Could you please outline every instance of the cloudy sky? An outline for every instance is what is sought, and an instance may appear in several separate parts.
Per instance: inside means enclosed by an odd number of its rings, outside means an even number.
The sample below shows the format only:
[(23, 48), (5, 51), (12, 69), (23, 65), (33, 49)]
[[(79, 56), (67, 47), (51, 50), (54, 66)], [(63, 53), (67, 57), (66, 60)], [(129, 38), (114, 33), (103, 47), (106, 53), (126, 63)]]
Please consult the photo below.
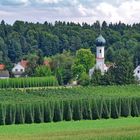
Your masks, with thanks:
[(140, 22), (140, 0), (0, 0), (0, 20), (4, 19), (6, 22), (11, 24), (16, 20), (21, 20), (33, 22), (39, 22), (43, 23), (45, 21), (53, 22), (57, 20), (66, 21), (72, 21), (81, 23), (84, 22), (91, 24), (97, 20), (101, 21), (102, 22), (104, 20), (108, 22), (108, 23), (113, 22), (113, 23), (121, 21), (130, 24)]

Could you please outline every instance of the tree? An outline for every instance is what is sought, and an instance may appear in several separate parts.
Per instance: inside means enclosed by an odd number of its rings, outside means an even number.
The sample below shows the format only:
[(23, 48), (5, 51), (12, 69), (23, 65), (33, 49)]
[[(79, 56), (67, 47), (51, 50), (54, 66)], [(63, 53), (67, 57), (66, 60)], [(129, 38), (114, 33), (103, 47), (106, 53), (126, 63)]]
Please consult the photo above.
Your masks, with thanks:
[(83, 72), (80, 76), (79, 81), (78, 79), (78, 84), (82, 85), (83, 86), (88, 86), (90, 84), (90, 80), (89, 75), (85, 72)]
[(102, 76), (100, 80), (100, 84), (103, 85), (114, 85), (115, 83), (115, 75), (113, 69), (114, 71), (114, 66), (111, 66), (105, 74), (103, 75)]
[(82, 73), (86, 73), (86, 70), (82, 64), (77, 65), (75, 64), (72, 66), (73, 76), (74, 77), (77, 79), (79, 79)]
[(106, 21), (103, 21), (102, 26), (103, 29), (106, 29), (107, 28), (107, 24)]
[(125, 50), (121, 50), (117, 53), (115, 61), (114, 73), (115, 77), (115, 83), (121, 85), (130, 84), (134, 83), (134, 74), (133, 70), (134, 72), (133, 64), (128, 52)]
[[(22, 21), (16, 21), (12, 26), (2, 21), (0, 25), (0, 50), (1, 56), (0, 61), (3, 63), (11, 70), (10, 67), (15, 63), (21, 60), (25, 55), (32, 54), (36, 54), (39, 58), (37, 64), (41, 65), (43, 61), (42, 61), (45, 56), (50, 57), (61, 53), (65, 50), (70, 52), (71, 54), (75, 55), (76, 51), (83, 48), (89, 48), (93, 52), (97, 51), (96, 50), (95, 40), (97, 35), (100, 31), (100, 25), (99, 21), (97, 21), (91, 25), (84, 23), (82, 25), (71, 22), (65, 23), (67, 22), (61, 22), (59, 21), (54, 24), (46, 22), (44, 24), (36, 23), (30, 23)], [(105, 20), (102, 24), (102, 33), (105, 37), (107, 42), (106, 49), (105, 54), (106, 52), (106, 60), (108, 61), (115, 62), (114, 57), (120, 49), (126, 49), (131, 57), (133, 58), (133, 62), (135, 65), (140, 64), (139, 46), (140, 42), (140, 24), (126, 25), (120, 22), (115, 24), (111, 23), (108, 26)], [(73, 75), (70, 73), (70, 77), (68, 77), (69, 72), (72, 72), (67, 70), (71, 67), (68, 67), (63, 69), (67, 76), (63, 79), (68, 79)], [(86, 70), (87, 74), (90, 67), (87, 68), (88, 64), (81, 60), (83, 62), (79, 62), (80, 66), (82, 64)], [(79, 66), (75, 63), (78, 67)]]
[(109, 47), (106, 52), (106, 57), (107, 61), (112, 62), (114, 62), (114, 56), (115, 58), (114, 54), (115, 55), (114, 51), (112, 47)]
[(51, 69), (47, 66), (38, 66), (37, 68), (36, 66), (35, 72), (35, 76), (38, 77), (51, 76)]
[(137, 67), (140, 63), (140, 47), (137, 47), (135, 50), (133, 61), (134, 62), (134, 66)]
[(34, 76), (35, 75), (35, 71), (38, 65), (37, 63), (39, 58), (36, 54), (28, 54), (28, 56), (25, 56), (25, 59), (28, 60), (28, 66), (26, 70), (26, 74), (29, 76)]
[(91, 85), (98, 86), (96, 85), (101, 85), (101, 77), (102, 79), (101, 71), (97, 69), (95, 69), (92, 75), (91, 80)]
[(55, 71), (55, 75), (58, 81), (59, 85), (63, 85), (64, 84), (63, 73), (63, 69), (61, 68), (57, 68)]
[(51, 66), (53, 71), (54, 71), (54, 73), (56, 76), (57, 77), (60, 79), (60, 77), (62, 82), (63, 80), (63, 84), (67, 84), (72, 78), (72, 71), (71, 71), (73, 63), (74, 63), (74, 58), (71, 54), (70, 52), (64, 51), (62, 54), (58, 54), (52, 57), (52, 62)]
[(81, 49), (77, 51), (76, 54), (76, 59), (75, 63), (78, 67), (78, 65), (83, 65), (83, 66), (86, 71), (86, 73), (88, 73), (90, 68), (92, 68), (94, 66), (95, 62), (95, 56), (91, 53), (90, 49)]

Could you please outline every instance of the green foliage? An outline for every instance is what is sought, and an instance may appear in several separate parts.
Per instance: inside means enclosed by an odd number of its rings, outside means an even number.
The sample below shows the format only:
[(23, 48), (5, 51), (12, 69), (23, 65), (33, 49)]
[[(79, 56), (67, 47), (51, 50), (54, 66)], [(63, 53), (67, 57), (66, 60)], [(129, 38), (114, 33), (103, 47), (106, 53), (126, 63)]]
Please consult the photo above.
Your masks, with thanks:
[(28, 66), (25, 72), (28, 76), (34, 76), (35, 74), (35, 70), (38, 65), (37, 63), (39, 59), (39, 57), (35, 54), (29, 54), (26, 56), (24, 56), (27, 61), (28, 59)]
[(136, 83), (134, 77), (134, 69), (132, 61), (132, 59), (129, 55), (129, 53), (125, 50), (122, 50), (118, 51), (115, 58), (113, 59), (115, 59), (115, 63), (114, 64), (110, 64), (112, 65), (108, 70), (108, 71), (103, 74), (105, 75), (101, 75), (101, 72), (99, 70), (95, 70), (91, 78), (91, 84), (94, 85), (119, 85), (132, 84)]
[(130, 118), (111, 119), (105, 120), (107, 119), (97, 120), (86, 120), (66, 122), (66, 121), (61, 122), (57, 123), (50, 123), (46, 124), (42, 123), (42, 124), (19, 125), (5, 126), (1, 126), (0, 132), (1, 136), (1, 139), (6, 140), (10, 140), (11, 138), (15, 140), (24, 140), (24, 139), (28, 140), (32, 140), (37, 139), (37, 140), (48, 139), (52, 139), (52, 135), (53, 136), (53, 140), (58, 140), (58, 136), (59, 138), (61, 134), (61, 137), (60, 139), (65, 140), (116, 140), (139, 140), (140, 138), (140, 134), (139, 136), (140, 131), (140, 127), (139, 123), (140, 121), (140, 117), (128, 117)]
[[(2, 21), (0, 25), (0, 51), (2, 55), (0, 59), (4, 64), (11, 65), (15, 63), (21, 59), (26, 55), (31, 54), (35, 54), (42, 57), (55, 55), (61, 53), (65, 50), (67, 51), (69, 50), (73, 53), (82, 48), (88, 48), (95, 52), (96, 48), (95, 43), (95, 39), (99, 33), (100, 26), (99, 21), (97, 21), (91, 25), (84, 23), (82, 25), (70, 22), (66, 23), (67, 22), (57, 22), (57, 21), (53, 24), (46, 22), (44, 24), (36, 23), (30, 23), (22, 21), (15, 21), (14, 25), (9, 25)], [(139, 32), (140, 24), (135, 24), (131, 26), (124, 24), (120, 22), (116, 24), (109, 23), (109, 25), (104, 21), (102, 25), (102, 33), (105, 37), (107, 41), (107, 47), (106, 45), (107, 53), (107, 61), (112, 61), (112, 57), (109, 54), (113, 55), (109, 48), (110, 48), (115, 52), (121, 48), (125, 49), (129, 51), (129, 55), (134, 58), (139, 57), (139, 55), (135, 51), (139, 48), (140, 34)], [(134, 62), (137, 60), (135, 58)]]
[(75, 63), (77, 66), (82, 65), (83, 65), (83, 66), (87, 73), (88, 73), (89, 69), (92, 68), (95, 62), (95, 57), (90, 50), (91, 49), (81, 49), (77, 51), (76, 54), (76, 59)]
[[(52, 70), (53, 74), (60, 79), (61, 85), (69, 83), (73, 79), (78, 75), (86, 70), (86, 73), (88, 73), (89, 69), (94, 66), (95, 60), (95, 56), (91, 55), (94, 54), (96, 50), (95, 40), (99, 33), (100, 26), (99, 21), (97, 21), (91, 25), (84, 23), (82, 25), (70, 22), (66, 23), (67, 22), (57, 22), (57, 21), (53, 24), (46, 22), (44, 24), (36, 23), (30, 23), (22, 21), (15, 21), (14, 25), (9, 25), (2, 21), (0, 25), (0, 63), (4, 63), (7, 69), (11, 71), (13, 64), (17, 62), (26, 57), (29, 62), (29, 66), (26, 71), (27, 76), (34, 76), (36, 67), (43, 64), (43, 58), (48, 57), (53, 58)], [(109, 23), (109, 25), (104, 21), (102, 24), (102, 33), (105, 38), (107, 42), (106, 49), (106, 62), (120, 63), (114, 60), (119, 55), (118, 51), (122, 49), (128, 52), (131, 59), (126, 60), (132, 62), (135, 67), (140, 63), (140, 56), (139, 52), (140, 48), (139, 46), (140, 38), (139, 40), (140, 35), (139, 31), (140, 27), (140, 24), (135, 24), (131, 26), (124, 24), (120, 22), (116, 24)], [(133, 82), (132, 77), (128, 80), (122, 80), (118, 79), (117, 84), (123, 84), (119, 81), (125, 81), (124, 84)], [(74, 61), (74, 57), (72, 56), (76, 53), (77, 55), (75, 64), (73, 65)], [(103, 84), (108, 83), (103, 81)], [(92, 53), (89, 51), (91, 49)], [(81, 65), (83, 65), (83, 69)]]
[(32, 77), (28, 78), (30, 77), (24, 78), (16, 78), (4, 79), (0, 80), (0, 88), (19, 88), (34, 87), (40, 87), (53, 86), (57, 86), (58, 84), (58, 82), (56, 78), (52, 76), (48, 76), (50, 77), (34, 77), (30, 78)]
[(107, 72), (101, 77), (101, 83), (99, 84), (104, 85), (115, 85), (115, 83), (116, 85), (115, 80), (114, 68), (112, 65)]
[(71, 54), (70, 52), (64, 51), (62, 54), (58, 54), (52, 57), (52, 62), (51, 66), (53, 71), (54, 71), (54, 73), (58, 80), (60, 84), (61, 85), (66, 84), (71, 80), (73, 75), (72, 76), (72, 72), (71, 69), (74, 62), (74, 58)]
[(38, 66), (35, 70), (35, 76), (38, 77), (42, 77), (51, 76), (51, 71), (50, 67), (46, 66)]
[(132, 85), (133, 86), (120, 86), (98, 87), (84, 87), (74, 88), (66, 89), (68, 88), (48, 89), (44, 89), (44, 88), (37, 90), (30, 89), (26, 90), (0, 90), (0, 125), (9, 124), (37, 123), (57, 121), (61, 121), (65, 120), (68, 121), (73, 120), (92, 119), (111, 118), (115, 118), (133, 116), (140, 116), (140, 108), (139, 104), (140, 100), (140, 95), (139, 93), (140, 87)]
[(76, 65), (78, 64), (74, 64), (72, 67), (73, 75), (74, 77), (79, 78), (80, 78), (82, 73), (86, 73), (86, 70), (82, 64)]
[(123, 84), (130, 84), (134, 83), (134, 74), (133, 70), (134, 72), (133, 64), (129, 55), (127, 51), (123, 50), (121, 50), (116, 57), (114, 71), (113, 75), (114, 73), (115, 77), (115, 83), (118, 84), (122, 85)]
[(111, 48), (113, 47), (109, 47), (106, 52), (106, 59), (110, 62), (114, 62), (114, 60), (115, 54), (113, 49)]
[(61, 68), (57, 68), (55, 71), (55, 75), (58, 81), (59, 85), (63, 85), (64, 84), (63, 73), (63, 69)]
[(84, 73), (81, 73), (79, 80), (78, 78), (78, 83), (83, 86), (88, 86), (90, 83), (90, 79), (88, 74), (85, 73), (87, 72), (82, 72)]
[(101, 72), (102, 71), (95, 69), (92, 75), (91, 80), (91, 85), (98, 86), (96, 85), (101, 85), (101, 79), (102, 77)]

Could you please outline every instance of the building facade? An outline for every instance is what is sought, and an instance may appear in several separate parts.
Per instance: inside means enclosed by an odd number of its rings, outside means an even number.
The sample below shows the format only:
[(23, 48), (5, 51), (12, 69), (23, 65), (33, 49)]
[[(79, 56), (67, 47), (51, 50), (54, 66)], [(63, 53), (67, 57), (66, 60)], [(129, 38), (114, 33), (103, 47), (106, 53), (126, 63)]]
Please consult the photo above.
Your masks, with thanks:
[(21, 77), (21, 75), (25, 72), (25, 68), (19, 63), (17, 64), (13, 67), (12, 72), (13, 73), (15, 77)]

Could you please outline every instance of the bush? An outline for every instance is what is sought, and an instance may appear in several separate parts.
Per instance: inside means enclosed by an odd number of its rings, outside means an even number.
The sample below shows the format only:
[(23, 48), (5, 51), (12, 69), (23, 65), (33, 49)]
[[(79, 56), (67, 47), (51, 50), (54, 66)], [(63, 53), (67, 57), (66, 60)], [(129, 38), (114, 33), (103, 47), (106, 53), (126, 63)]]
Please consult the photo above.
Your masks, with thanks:
[(88, 86), (90, 84), (90, 80), (89, 75), (84, 72), (85, 73), (82, 73), (78, 81), (78, 85), (79, 84), (83, 86)]

